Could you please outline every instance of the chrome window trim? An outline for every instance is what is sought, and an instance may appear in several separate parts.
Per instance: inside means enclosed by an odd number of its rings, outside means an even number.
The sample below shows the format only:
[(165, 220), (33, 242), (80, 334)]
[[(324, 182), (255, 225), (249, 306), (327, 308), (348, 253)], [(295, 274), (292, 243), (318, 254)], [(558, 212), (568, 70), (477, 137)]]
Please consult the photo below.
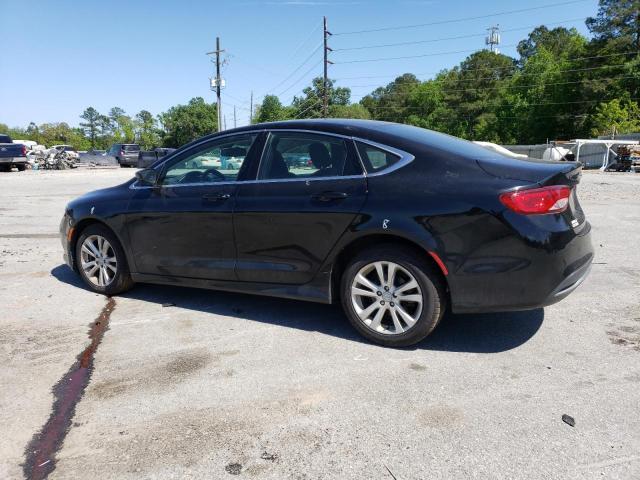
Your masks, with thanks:
[[(276, 179), (257, 179), (250, 180), (215, 182), (206, 182), (171, 185), (145, 186), (137, 186), (137, 180), (128, 187), (135, 190), (161, 188), (171, 188), (200, 186), (235, 185), (284, 182), (313, 182), (323, 180), (358, 179), (381, 176), (402, 168), (410, 163), (415, 159), (414, 155), (402, 150), (362, 138), (329, 132), (301, 129), (262, 129), (243, 132), (238, 132), (220, 135), (197, 143), (188, 148), (185, 152), (211, 141), (230, 136), (250, 134), (254, 132), (258, 134), (266, 132), (268, 136), (265, 140), (258, 164), (257, 176), (260, 170), (270, 135), (274, 132), (282, 132), (305, 133), (330, 136), (367, 144), (400, 157), (399, 161), (380, 172), (368, 173), (361, 158), (357, 145), (354, 145), (355, 150), (363, 171), (362, 175), (317, 177), (311, 177)], [(164, 168), (165, 160), (156, 168)]]
[[(405, 151), (401, 150), (382, 144), (361, 138), (353, 137), (354, 142), (364, 143), (397, 156), (401, 159), (392, 165), (378, 172), (371, 173), (367, 172), (367, 176), (372, 177), (385, 175), (401, 168), (412, 162), (415, 158), (415, 156)], [(360, 155), (360, 152), (356, 145), (355, 145), (358, 156), (364, 168), (364, 163)]]

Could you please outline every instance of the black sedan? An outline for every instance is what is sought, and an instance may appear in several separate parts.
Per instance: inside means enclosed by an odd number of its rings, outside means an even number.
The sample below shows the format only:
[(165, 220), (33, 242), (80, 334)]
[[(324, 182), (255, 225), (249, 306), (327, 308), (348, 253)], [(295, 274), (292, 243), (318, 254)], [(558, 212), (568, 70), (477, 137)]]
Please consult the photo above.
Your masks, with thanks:
[(593, 257), (590, 227), (575, 195), (582, 171), (578, 163), (513, 159), (450, 136), (410, 126), (382, 122), (347, 120), (302, 120), (250, 126), (204, 137), (177, 150), (124, 184), (87, 194), (69, 203), (60, 226), (65, 259), (92, 290), (108, 295), (120, 294), (137, 282), (190, 286), (293, 298), (325, 303), (340, 301), (351, 323), (366, 339), (389, 346), (406, 346), (420, 341), (435, 328), (447, 307), (454, 312), (482, 312), (532, 309), (555, 303), (573, 291), (587, 277)]

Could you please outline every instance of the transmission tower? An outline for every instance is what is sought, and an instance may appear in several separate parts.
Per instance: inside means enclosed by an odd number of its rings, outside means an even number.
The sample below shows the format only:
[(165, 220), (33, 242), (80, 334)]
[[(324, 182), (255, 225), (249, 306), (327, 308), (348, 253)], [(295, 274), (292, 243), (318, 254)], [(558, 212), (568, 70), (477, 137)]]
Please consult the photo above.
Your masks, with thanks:
[(489, 50), (496, 54), (500, 53), (499, 52), (498, 45), (500, 44), (501, 40), (499, 29), (499, 25), (495, 25), (487, 29), (489, 33), (488, 34), (485, 40), (485, 44), (489, 46)]

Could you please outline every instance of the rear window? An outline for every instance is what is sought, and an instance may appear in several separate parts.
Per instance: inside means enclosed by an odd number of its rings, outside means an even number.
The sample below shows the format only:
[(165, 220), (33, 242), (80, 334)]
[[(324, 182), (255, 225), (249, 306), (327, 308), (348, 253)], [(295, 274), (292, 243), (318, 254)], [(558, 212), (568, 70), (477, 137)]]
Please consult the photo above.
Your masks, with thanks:
[(138, 145), (123, 145), (122, 148), (125, 152), (136, 152), (140, 151), (140, 146)]
[(384, 170), (399, 161), (400, 157), (394, 154), (374, 146), (366, 144), (360, 142), (356, 142), (357, 144), (358, 151), (368, 173), (375, 173)]
[(7, 135), (0, 135), (0, 143), (13, 143), (11, 138)]

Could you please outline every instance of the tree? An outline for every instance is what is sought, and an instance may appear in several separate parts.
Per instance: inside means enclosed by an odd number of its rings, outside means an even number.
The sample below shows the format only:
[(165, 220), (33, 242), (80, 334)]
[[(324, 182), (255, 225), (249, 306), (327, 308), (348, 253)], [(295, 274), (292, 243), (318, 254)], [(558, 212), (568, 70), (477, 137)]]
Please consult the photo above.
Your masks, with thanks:
[(100, 113), (92, 107), (88, 107), (83, 113), (80, 117), (86, 121), (79, 124), (84, 130), (85, 135), (88, 135), (91, 143), (91, 148), (96, 148), (96, 143), (98, 135), (99, 124), (101, 117)]
[(420, 82), (415, 75), (407, 73), (398, 77), (384, 87), (380, 87), (375, 90), (361, 99), (360, 104), (364, 106), (370, 113), (372, 118), (374, 119), (404, 123), (410, 114), (407, 103), (410, 96), (420, 84)]
[(369, 111), (363, 106), (359, 104), (352, 104), (348, 105), (333, 105), (329, 106), (328, 111), (328, 115), (330, 118), (363, 119), (370, 119), (371, 115)]
[(187, 105), (179, 105), (172, 107), (167, 111), (160, 115), (160, 120), (164, 127), (165, 131), (163, 142), (166, 147), (179, 147), (193, 140), (203, 136), (217, 131), (217, 109), (215, 104), (209, 104), (201, 97), (196, 97), (191, 99)]
[(518, 43), (517, 50), (521, 58), (521, 64), (523, 64), (543, 48), (547, 51), (557, 56), (565, 55), (576, 56), (583, 50), (587, 42), (585, 38), (574, 28), (568, 29), (564, 27), (558, 27), (551, 30), (543, 25), (536, 28), (529, 34), (527, 39), (523, 40)]
[(591, 134), (595, 136), (604, 135), (611, 135), (636, 132), (640, 129), (640, 108), (636, 102), (629, 100), (612, 99), (613, 100), (599, 104), (594, 115), (592, 122)]
[(269, 122), (287, 119), (290, 112), (282, 104), (277, 96), (273, 95), (266, 95), (261, 104), (257, 107), (257, 111), (254, 117), (254, 122), (257, 123)]
[(137, 135), (138, 141), (143, 149), (149, 150), (160, 145), (160, 136), (157, 127), (157, 121), (150, 112), (146, 110), (142, 110), (136, 115)]
[[(292, 118), (322, 118), (324, 84), (322, 77), (317, 77), (312, 80), (311, 85), (305, 88), (301, 97), (295, 96), (292, 102), (293, 113)], [(348, 105), (351, 93), (350, 89), (343, 87), (336, 87), (334, 80), (328, 79), (327, 84), (327, 88), (328, 106), (337, 105)]]
[(607, 46), (609, 50), (617, 49), (621, 51), (640, 53), (640, 0), (600, 0), (598, 13), (596, 17), (591, 17), (586, 20), (586, 25), (595, 37), (596, 42)]

